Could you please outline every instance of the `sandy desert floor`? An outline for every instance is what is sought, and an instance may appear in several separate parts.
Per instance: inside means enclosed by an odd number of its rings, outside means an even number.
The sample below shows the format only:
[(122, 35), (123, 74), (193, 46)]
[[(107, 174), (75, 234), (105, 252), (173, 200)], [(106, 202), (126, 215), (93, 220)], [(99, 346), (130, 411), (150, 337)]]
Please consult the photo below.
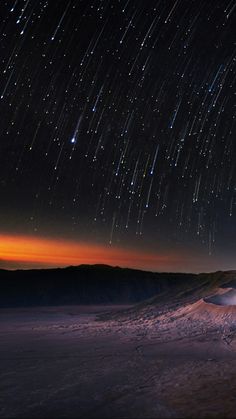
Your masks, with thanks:
[[(93, 418), (142, 418), (197, 417), (236, 417), (236, 357), (234, 336), (228, 334), (220, 328), (200, 328), (198, 324), (184, 333), (191, 316), (181, 313), (173, 318), (167, 318), (163, 321), (141, 316), (137, 321), (129, 321), (129, 316), (99, 320), (97, 316), (106, 311), (127, 310), (129, 307), (70, 307), (14, 309), (2, 309), (0, 315), (0, 360), (0, 417), (7, 418), (25, 417), (50, 418), (74, 417)], [(193, 323), (196, 307), (191, 312)]]

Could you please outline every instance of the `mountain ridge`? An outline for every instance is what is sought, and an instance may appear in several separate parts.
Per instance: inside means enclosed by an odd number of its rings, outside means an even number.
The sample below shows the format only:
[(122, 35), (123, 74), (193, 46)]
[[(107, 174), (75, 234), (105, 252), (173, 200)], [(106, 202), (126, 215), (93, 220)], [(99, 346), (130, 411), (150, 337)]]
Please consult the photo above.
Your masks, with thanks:
[(210, 290), (212, 284), (220, 277), (234, 275), (234, 271), (209, 273), (196, 274), (188, 273), (156, 272), (152, 272), (116, 266), (104, 265), (87, 265), (83, 265), (44, 269), (16, 270), (12, 271), (3, 269), (0, 270), (0, 307), (8, 307), (58, 305), (87, 304), (127, 304), (140, 303), (156, 296), (168, 296), (168, 298), (174, 298), (180, 292), (187, 294), (192, 294), (193, 290), (199, 287), (204, 287)]
[(41, 305), (82, 304), (90, 304), (111, 303), (115, 304), (126, 303), (135, 303), (149, 298), (157, 294), (162, 290), (169, 287), (175, 287), (177, 282), (183, 285), (186, 281), (190, 281), (196, 278), (196, 274), (171, 273), (159, 273), (127, 268), (115, 267), (108, 265), (79, 265), (77, 266), (69, 266), (65, 268), (33, 269), (27, 270), (0, 270), (0, 307), (28, 306)]

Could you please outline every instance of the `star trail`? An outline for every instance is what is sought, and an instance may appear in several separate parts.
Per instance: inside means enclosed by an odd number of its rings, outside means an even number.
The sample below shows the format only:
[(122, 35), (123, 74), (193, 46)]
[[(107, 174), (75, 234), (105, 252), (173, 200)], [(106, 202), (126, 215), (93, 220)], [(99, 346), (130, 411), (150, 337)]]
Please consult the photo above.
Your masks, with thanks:
[(201, 258), (208, 260), (211, 268), (218, 257), (225, 266), (232, 268), (235, 252), (236, 216), (236, 126), (235, 122), (236, 6), (235, 0), (147, 0), (56, 0), (8, 0), (0, 2), (0, 107), (1, 111), (0, 128), (0, 233), (71, 239), (103, 246), (125, 248), (159, 254), (171, 252), (199, 257), (196, 269), (201, 269)]

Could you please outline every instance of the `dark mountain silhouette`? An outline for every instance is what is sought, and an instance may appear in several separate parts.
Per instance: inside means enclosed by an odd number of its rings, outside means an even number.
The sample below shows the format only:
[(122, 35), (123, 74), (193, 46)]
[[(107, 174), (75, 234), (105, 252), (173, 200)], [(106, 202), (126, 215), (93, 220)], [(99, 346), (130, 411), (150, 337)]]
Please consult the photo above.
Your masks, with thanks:
[(85, 304), (115, 304), (140, 302), (166, 290), (185, 287), (188, 284), (196, 281), (197, 275), (193, 274), (173, 273), (156, 273), (138, 270), (102, 265), (79, 265), (81, 266), (53, 269), (23, 270), (10, 271), (6, 270), (0, 270), (0, 307), (8, 307), (56, 305)]

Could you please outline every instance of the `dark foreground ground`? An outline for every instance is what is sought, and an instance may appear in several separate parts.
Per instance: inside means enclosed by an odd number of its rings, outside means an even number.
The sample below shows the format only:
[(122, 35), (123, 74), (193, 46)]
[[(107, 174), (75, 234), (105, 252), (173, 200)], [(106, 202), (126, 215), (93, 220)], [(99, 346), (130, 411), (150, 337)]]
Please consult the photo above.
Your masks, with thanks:
[(156, 322), (143, 318), (135, 322), (127, 320), (130, 316), (118, 319), (97, 321), (96, 314), (107, 311), (117, 310), (117, 306), (70, 307), (12, 309), (2, 309), (0, 313), (0, 360), (0, 417), (7, 418), (29, 417), (46, 418), (80, 417), (85, 418), (151, 418), (174, 417), (236, 417), (236, 356), (234, 344), (229, 344), (223, 335), (213, 329), (185, 334), (177, 330), (174, 320), (168, 323), (159, 335), (160, 328)]

